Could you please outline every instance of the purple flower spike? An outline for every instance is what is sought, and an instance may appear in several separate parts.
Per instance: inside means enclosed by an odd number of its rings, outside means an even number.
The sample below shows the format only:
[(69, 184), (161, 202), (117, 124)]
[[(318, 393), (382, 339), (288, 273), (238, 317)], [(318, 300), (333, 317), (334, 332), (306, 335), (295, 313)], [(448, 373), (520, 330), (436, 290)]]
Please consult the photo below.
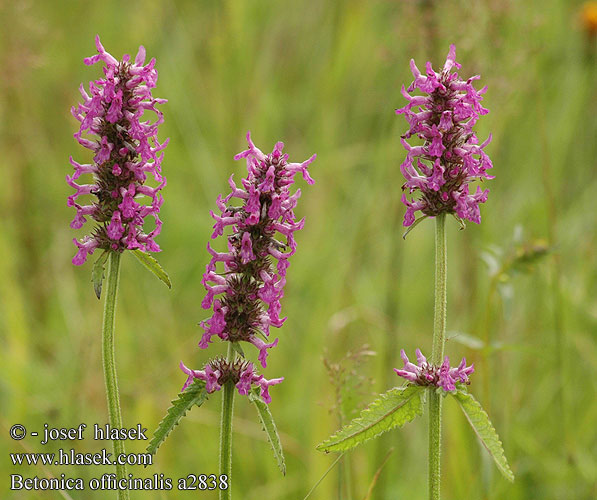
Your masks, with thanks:
[(212, 360), (205, 366), (203, 370), (194, 370), (187, 368), (181, 361), (180, 368), (188, 377), (182, 388), (183, 392), (196, 378), (206, 382), (206, 392), (211, 393), (220, 390), (225, 383), (232, 382), (236, 387), (240, 395), (247, 395), (252, 387), (259, 387), (262, 399), (268, 404), (272, 401), (269, 392), (269, 387), (281, 383), (284, 378), (279, 378), (268, 380), (255, 372), (253, 364), (247, 361), (239, 361), (229, 362), (222, 358), (217, 358)]
[[(408, 227), (414, 223), (416, 212), (421, 211), (424, 216), (435, 216), (443, 213), (454, 214), (460, 218), (480, 224), (481, 218), (479, 204), (487, 201), (488, 189), (482, 190), (479, 185), (474, 193), (469, 192), (469, 184), (474, 181), (494, 178), (486, 172), (493, 166), (484, 149), (491, 140), (491, 136), (481, 145), (472, 129), (480, 116), (489, 113), (480, 103), (487, 87), (477, 91), (472, 82), (480, 77), (474, 76), (464, 82), (453, 69), (462, 67), (455, 61), (455, 46), (451, 45), (447, 59), (441, 72), (436, 74), (428, 61), (423, 75), (411, 59), (411, 70), (415, 78), (408, 88), (402, 87), (402, 95), (410, 102), (395, 112), (404, 115), (410, 126), (406, 134), (400, 139), (407, 152), (407, 157), (400, 167), (406, 181), (402, 189), (411, 194), (418, 190), (422, 195), (414, 201), (403, 195), (402, 200), (407, 208), (403, 224)], [(423, 141), (423, 145), (413, 146), (405, 140), (415, 136)], [(411, 95), (417, 88), (426, 95)]]
[[(206, 349), (215, 335), (228, 342), (249, 342), (259, 350), (258, 360), (265, 369), (267, 362), (268, 350), (276, 346), (279, 339), (269, 343), (265, 340), (269, 335), (270, 327), (281, 327), (286, 318), (280, 318), (281, 306), (289, 260), (296, 250), (294, 232), (303, 228), (304, 219), (297, 222), (293, 211), (300, 196), (300, 189), (290, 195), (290, 188), (298, 171), (309, 184), (315, 183), (306, 170), (316, 155), (301, 163), (288, 163), (288, 156), (282, 153), (283, 143), (277, 142), (271, 154), (266, 155), (253, 144), (249, 133), (246, 137), (250, 148), (236, 155), (235, 159), (246, 159), (248, 174), (241, 182), (241, 187), (237, 186), (231, 175), (229, 180), (230, 194), (224, 198), (221, 194), (215, 201), (220, 213), (210, 212), (215, 222), (211, 239), (217, 239), (230, 229), (230, 234), (226, 236), (228, 252), (217, 252), (208, 242), (207, 249), (211, 259), (201, 280), (207, 292), (201, 304), (203, 309), (213, 309), (211, 317), (199, 323), (204, 331), (198, 347)], [(233, 382), (240, 395), (248, 395), (252, 388), (259, 388), (261, 397), (266, 404), (271, 402), (269, 388), (282, 382), (283, 378), (268, 380), (255, 372), (254, 364), (240, 358), (230, 361), (220, 358), (213, 359), (201, 370), (191, 370), (181, 363), (180, 368), (187, 376), (183, 391), (197, 378), (205, 381), (207, 393), (217, 391), (227, 382)], [(115, 216), (110, 232), (119, 232), (119, 216)], [(82, 247), (80, 252), (90, 251)]]
[[(285, 319), (280, 317), (281, 306), (280, 301), (283, 297), (289, 258), (296, 250), (294, 232), (303, 228), (304, 220), (296, 221), (293, 210), (300, 195), (300, 189), (291, 195), (290, 188), (298, 171), (310, 185), (314, 182), (307, 172), (308, 165), (315, 159), (315, 155), (301, 163), (289, 163), (287, 155), (282, 153), (284, 144), (278, 141), (271, 154), (266, 155), (253, 144), (249, 133), (246, 137), (250, 148), (236, 155), (235, 159), (246, 159), (248, 174), (241, 182), (242, 187), (237, 186), (232, 177), (228, 180), (232, 192), (224, 198), (220, 195), (216, 201), (220, 213), (210, 212), (215, 222), (212, 238), (222, 237), (229, 226), (231, 233), (227, 238), (228, 252), (216, 252), (208, 243), (208, 251), (212, 257), (202, 280), (207, 292), (202, 304), (205, 309), (213, 308), (212, 316), (201, 323), (204, 333), (199, 344), (200, 348), (206, 348), (215, 334), (224, 340), (235, 342), (244, 341), (255, 345), (259, 350), (259, 362), (266, 367), (267, 350), (277, 345), (277, 339), (268, 344), (263, 338), (269, 336), (270, 327), (281, 327)], [(233, 199), (237, 200), (236, 206), (232, 205)]]
[(398, 376), (404, 378), (415, 385), (440, 387), (444, 390), (449, 392), (455, 390), (457, 381), (469, 385), (469, 377), (474, 371), (474, 365), (466, 366), (466, 361), (465, 357), (457, 367), (450, 367), (450, 362), (448, 356), (444, 357), (444, 362), (439, 366), (428, 363), (426, 358), (419, 349), (416, 349), (417, 364), (411, 363), (404, 350), (401, 350), (401, 357), (404, 363), (403, 369), (394, 369)]
[[(73, 175), (66, 178), (68, 185), (75, 189), (75, 193), (68, 197), (68, 205), (76, 208), (77, 213), (71, 224), (73, 228), (81, 228), (89, 216), (98, 223), (92, 233), (75, 243), (79, 250), (73, 260), (74, 265), (83, 264), (88, 256), (97, 248), (121, 252), (128, 248), (156, 252), (161, 250), (154, 239), (160, 232), (162, 224), (158, 216), (163, 199), (159, 192), (167, 183), (161, 172), (162, 152), (169, 140), (159, 144), (157, 136), (158, 127), (164, 120), (162, 112), (155, 107), (167, 100), (152, 97), (151, 89), (156, 86), (157, 78), (154, 58), (145, 65), (145, 50), (142, 45), (133, 63), (126, 54), (120, 62), (106, 51), (96, 35), (97, 55), (84, 59), (85, 64), (90, 65), (100, 61), (105, 64), (103, 78), (90, 82), (89, 95), (81, 84), (80, 91), (84, 102), (71, 110), (74, 117), (81, 123), (79, 131), (73, 135), (80, 144), (94, 153), (93, 164), (78, 164), (71, 156), (70, 161), (75, 170)], [(149, 216), (153, 217), (155, 228), (146, 234), (143, 230), (144, 219)], [(92, 174), (93, 184), (79, 184), (75, 182), (83, 174)], [(85, 205), (77, 201), (78, 197), (92, 195), (98, 199)], [(149, 173), (157, 185), (152, 188), (145, 184)], [(147, 120), (146, 111), (155, 112), (155, 121)], [(138, 203), (139, 196), (149, 197), (149, 203)]]

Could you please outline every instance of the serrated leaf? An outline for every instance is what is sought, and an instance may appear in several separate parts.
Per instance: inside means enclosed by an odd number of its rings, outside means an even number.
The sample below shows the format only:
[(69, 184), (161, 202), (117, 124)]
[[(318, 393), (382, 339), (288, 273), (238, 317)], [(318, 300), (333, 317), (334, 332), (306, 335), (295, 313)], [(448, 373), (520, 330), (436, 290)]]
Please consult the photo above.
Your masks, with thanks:
[(318, 450), (327, 452), (332, 451), (345, 451), (353, 448), (379, 435), (396, 427), (400, 427), (411, 421), (417, 416), (422, 414), (423, 408), (422, 397), (425, 390), (423, 386), (408, 385), (404, 387), (391, 389), (374, 401), (354, 419), (335, 434), (317, 446)]
[(139, 262), (170, 288), (172, 287), (170, 279), (168, 275), (155, 258), (148, 254), (138, 249), (134, 249), (136, 250), (132, 250), (133, 255), (139, 260)]
[(282, 447), (275, 423), (268, 406), (260, 397), (258, 390), (252, 390), (249, 394), (249, 400), (255, 405), (261, 422), (278, 464), (278, 467), (284, 476), (286, 472), (286, 466)]
[(466, 417), (480, 441), (493, 458), (498, 468), (509, 481), (514, 481), (514, 475), (510, 468), (504, 453), (503, 447), (498, 435), (493, 426), (487, 414), (478, 401), (470, 394), (465, 390), (460, 388), (450, 393), (458, 402)]
[(92, 271), (92, 281), (95, 293), (98, 299), (102, 298), (101, 297), (102, 285), (104, 277), (105, 264), (109, 255), (109, 251), (104, 251), (96, 261), (93, 266)]
[(192, 384), (179, 394), (177, 398), (171, 402), (172, 406), (167, 411), (167, 413), (158, 426), (147, 448), (147, 453), (155, 454), (172, 430), (194, 405), (200, 406), (208, 398), (208, 394), (205, 388), (205, 382), (199, 379), (195, 379)]

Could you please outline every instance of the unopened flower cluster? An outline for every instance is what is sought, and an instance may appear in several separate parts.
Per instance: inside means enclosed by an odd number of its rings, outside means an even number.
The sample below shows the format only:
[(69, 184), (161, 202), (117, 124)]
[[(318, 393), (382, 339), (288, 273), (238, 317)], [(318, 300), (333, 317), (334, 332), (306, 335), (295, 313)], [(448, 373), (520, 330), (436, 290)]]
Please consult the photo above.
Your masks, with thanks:
[[(228, 226), (232, 233), (226, 237), (228, 252), (217, 252), (208, 243), (207, 248), (211, 258), (202, 281), (207, 291), (201, 307), (212, 310), (211, 318), (200, 322), (204, 331), (198, 347), (207, 348), (215, 335), (228, 342), (247, 342), (259, 349), (258, 360), (264, 368), (267, 364), (268, 350), (277, 345), (278, 339), (268, 342), (271, 327), (281, 328), (286, 318), (280, 318), (281, 306), (289, 260), (296, 250), (294, 232), (303, 228), (304, 218), (297, 222), (293, 210), (301, 193), (299, 188), (291, 195), (290, 190), (296, 174), (300, 172), (309, 185), (314, 183), (307, 170), (308, 165), (315, 159), (315, 155), (301, 163), (289, 163), (287, 154), (282, 153), (284, 143), (278, 142), (271, 153), (266, 155), (253, 144), (249, 133), (247, 137), (249, 148), (235, 156), (235, 160), (246, 159), (248, 174), (237, 187), (231, 175), (229, 182), (231, 192), (224, 198), (218, 195), (217, 204), (220, 214), (210, 212), (215, 222), (212, 240), (222, 236)], [(282, 378), (268, 381), (255, 373), (251, 363), (244, 365), (233, 364), (237, 370), (232, 378), (240, 380), (236, 385), (242, 395), (248, 379), (261, 388), (263, 399), (269, 403), (269, 396), (263, 387), (281, 382)], [(184, 372), (197, 378), (210, 377), (218, 383), (206, 385), (208, 392), (218, 390), (222, 384), (223, 370), (215, 380), (213, 373), (218, 371), (208, 363), (204, 370), (195, 372), (181, 365)]]
[(416, 349), (417, 364), (411, 363), (404, 350), (401, 350), (401, 357), (404, 363), (403, 369), (394, 369), (397, 375), (417, 385), (438, 387), (449, 392), (455, 390), (457, 381), (469, 385), (469, 377), (474, 371), (474, 365), (466, 366), (466, 361), (465, 357), (457, 367), (450, 367), (449, 356), (444, 357), (444, 361), (439, 367), (429, 363), (426, 358), (419, 349)]
[[(472, 129), (480, 116), (489, 113), (480, 103), (487, 87), (477, 91), (472, 84), (480, 76), (473, 76), (464, 82), (453, 69), (462, 67), (455, 59), (455, 46), (451, 45), (444, 67), (440, 73), (434, 71), (429, 61), (426, 65), (426, 72), (422, 74), (412, 59), (410, 64), (414, 80), (407, 90), (402, 86), (402, 94), (409, 103), (395, 112), (404, 115), (411, 127), (400, 140), (407, 151), (407, 156), (400, 169), (407, 180), (402, 188), (410, 194), (420, 191), (420, 197), (410, 200), (404, 193), (402, 199), (407, 208), (403, 226), (413, 225), (418, 210), (425, 216), (436, 216), (444, 213), (457, 215), (461, 219), (479, 223), (481, 219), (479, 205), (487, 200), (488, 190), (482, 190), (479, 185), (474, 193), (470, 191), (469, 184), (474, 181), (494, 178), (486, 172), (493, 165), (483, 150), (490, 141), (492, 135), (481, 145)], [(405, 140), (414, 136), (423, 140), (423, 145), (412, 146)], [(416, 89), (426, 95), (410, 95)]]
[[(78, 251), (72, 262), (80, 266), (97, 248), (121, 252), (127, 249), (139, 249), (156, 252), (160, 250), (155, 240), (161, 229), (162, 224), (158, 216), (163, 199), (159, 192), (167, 183), (161, 173), (162, 151), (169, 141), (159, 144), (157, 137), (158, 126), (163, 122), (163, 114), (155, 107), (167, 100), (153, 97), (151, 89), (155, 87), (158, 78), (154, 59), (145, 64), (145, 48), (141, 46), (133, 62), (127, 54), (119, 61), (106, 51), (97, 35), (95, 43), (99, 54), (84, 59), (85, 64), (92, 65), (99, 61), (105, 63), (103, 78), (90, 82), (88, 94), (82, 84), (79, 89), (84, 101), (72, 109), (73, 116), (81, 122), (80, 129), (74, 136), (81, 145), (94, 152), (93, 164), (80, 164), (71, 157), (70, 161), (75, 169), (74, 175), (67, 177), (67, 183), (77, 191), (68, 198), (68, 205), (76, 208), (77, 213), (71, 224), (72, 228), (81, 228), (89, 216), (98, 223), (92, 232), (79, 241), (74, 239)], [(144, 219), (149, 216), (154, 217), (154, 229), (147, 233), (143, 231)], [(82, 184), (75, 182), (82, 174), (92, 174), (94, 183)], [(92, 194), (97, 200), (85, 205), (78, 202), (78, 197)], [(149, 173), (158, 185), (152, 188), (145, 184)], [(158, 118), (153, 121), (147, 119), (146, 111), (154, 112)], [(148, 196), (148, 203), (140, 203), (136, 200), (141, 196)]]
[(208, 362), (203, 370), (192, 370), (188, 368), (181, 362), (180, 369), (189, 376), (182, 389), (183, 391), (196, 379), (203, 380), (206, 384), (206, 392), (211, 393), (220, 390), (223, 384), (229, 382), (233, 383), (241, 395), (248, 395), (253, 385), (260, 389), (260, 395), (266, 403), (270, 403), (269, 387), (281, 383), (284, 378), (279, 378), (268, 380), (255, 372), (253, 363), (239, 360), (235, 361), (228, 361), (222, 358), (216, 358)]

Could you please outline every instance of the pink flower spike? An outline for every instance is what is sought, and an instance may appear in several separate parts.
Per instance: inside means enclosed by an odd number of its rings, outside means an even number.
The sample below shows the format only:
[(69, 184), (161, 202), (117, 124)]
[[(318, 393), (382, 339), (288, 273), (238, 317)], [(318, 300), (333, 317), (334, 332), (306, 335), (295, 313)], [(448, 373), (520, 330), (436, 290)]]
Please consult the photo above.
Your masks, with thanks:
[[(400, 139), (407, 153), (401, 169), (406, 181), (402, 189), (411, 194), (419, 191), (420, 197), (414, 201), (403, 195), (402, 200), (407, 207), (403, 226), (412, 226), (419, 210), (426, 216), (449, 214), (477, 223), (481, 222), (480, 204), (486, 202), (487, 196), (477, 196), (469, 194), (468, 185), (475, 181), (494, 178), (486, 172), (493, 166), (483, 149), (490, 141), (486, 141), (479, 147), (473, 128), (478, 118), (488, 112), (481, 104), (484, 89), (477, 91), (472, 84), (477, 76), (464, 81), (453, 70), (462, 67), (456, 60), (455, 46), (451, 45), (443, 69), (436, 73), (430, 63), (426, 63), (426, 75), (422, 75), (412, 59), (410, 65), (415, 80), (402, 93), (408, 102), (406, 106), (396, 111), (403, 114), (409, 125), (409, 129)], [(422, 138), (425, 143), (421, 146), (412, 146), (405, 140), (414, 136)], [(417, 89), (424, 95), (411, 95)]]
[[(207, 309), (213, 306), (213, 315), (200, 323), (204, 330), (199, 346), (206, 349), (215, 334), (225, 341), (253, 343), (259, 350), (258, 360), (265, 366), (268, 350), (277, 345), (277, 339), (271, 343), (264, 342), (259, 336), (269, 334), (270, 327), (281, 327), (285, 318), (280, 320), (281, 304), (289, 260), (296, 250), (295, 232), (304, 228), (304, 219), (297, 221), (293, 212), (300, 194), (298, 190), (294, 193), (290, 191), (296, 172), (300, 171), (305, 174), (307, 166), (314, 160), (315, 156), (302, 163), (289, 163), (287, 155), (283, 153), (284, 144), (277, 141), (272, 152), (266, 155), (254, 144), (249, 133), (247, 137), (248, 149), (236, 155), (234, 159), (245, 159), (247, 164), (247, 176), (241, 180), (242, 188), (237, 187), (231, 175), (229, 182), (231, 192), (226, 196), (219, 195), (216, 201), (218, 213), (212, 211), (211, 216), (215, 221), (212, 239), (225, 236), (227, 252), (217, 252), (208, 242), (207, 249), (212, 257), (201, 280), (207, 292), (201, 306)], [(243, 391), (246, 385), (240, 385)]]
[[(77, 265), (84, 262), (91, 249), (97, 248), (121, 253), (125, 250), (139, 248), (145, 251), (160, 251), (159, 245), (153, 240), (159, 233), (162, 225), (158, 215), (163, 198), (158, 192), (167, 184), (161, 172), (162, 153), (158, 156), (169, 140), (159, 143), (157, 135), (158, 125), (163, 122), (163, 114), (155, 106), (166, 101), (152, 97), (151, 89), (156, 86), (157, 72), (154, 67), (155, 59), (144, 67), (145, 49), (140, 47), (134, 65), (130, 65), (130, 57), (125, 56), (119, 61), (106, 51), (98, 35), (95, 40), (98, 54), (83, 60), (87, 64), (103, 63), (103, 77), (90, 82), (88, 93), (81, 84), (80, 92), (83, 102), (72, 108), (72, 114), (80, 123), (79, 130), (73, 135), (80, 144), (94, 152), (93, 164), (83, 165), (70, 158), (70, 162), (76, 171), (72, 177), (67, 177), (67, 183), (77, 191), (68, 197), (68, 205), (77, 208), (77, 214), (71, 224), (72, 228), (81, 228), (90, 217), (99, 222), (89, 235), (82, 240), (84, 246), (77, 245), (79, 249), (74, 261)], [(83, 207), (75, 200), (81, 195), (94, 195), (98, 200)], [(79, 176), (88, 173), (93, 174), (93, 184), (79, 185), (74, 182)], [(148, 215), (156, 227), (146, 235), (143, 230), (144, 221)], [(151, 197), (150, 205), (134, 201), (140, 194)], [(146, 185), (148, 174), (153, 177), (156, 187)], [(156, 113), (156, 121), (148, 120), (146, 112)], [(95, 242), (89, 246), (89, 239)]]

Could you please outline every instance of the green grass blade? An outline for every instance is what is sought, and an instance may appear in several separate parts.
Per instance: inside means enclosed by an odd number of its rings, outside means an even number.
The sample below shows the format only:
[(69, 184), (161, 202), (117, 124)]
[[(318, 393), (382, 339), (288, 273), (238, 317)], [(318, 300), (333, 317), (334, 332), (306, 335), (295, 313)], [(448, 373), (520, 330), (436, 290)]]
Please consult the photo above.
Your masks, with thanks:
[(473, 396), (463, 389), (459, 389), (450, 393), (458, 402), (466, 417), (480, 441), (493, 458), (497, 466), (508, 481), (514, 481), (514, 475), (510, 468), (504, 453), (503, 447), (498, 435), (489, 419), (488, 415), (477, 400)]
[(151, 453), (152, 455), (156, 453), (158, 449), (170, 433), (179, 422), (194, 405), (200, 406), (207, 400), (208, 396), (205, 386), (205, 382), (196, 378), (193, 383), (174, 400), (172, 401), (172, 405), (167, 411), (166, 415), (158, 426), (147, 448), (147, 452)]
[(317, 488), (319, 485), (326, 477), (336, 465), (342, 458), (344, 456), (345, 452), (340, 453), (336, 458), (329, 467), (306, 495), (303, 500), (307, 500)]
[(393, 446), (387, 453), (382, 462), (378, 468), (370, 484), (366, 495), (363, 500), (370, 500), (372, 496), (374, 488), (376, 486), (383, 469), (390, 457), (394, 451)]
[(267, 404), (263, 402), (257, 391), (251, 391), (249, 394), (249, 400), (255, 405), (261, 422), (278, 464), (278, 467), (284, 476), (286, 472), (285, 460), (282, 447), (275, 423), (272, 415)]
[(332, 451), (346, 451), (379, 435), (396, 427), (400, 427), (421, 414), (423, 410), (422, 397), (425, 389), (421, 386), (409, 385), (405, 387), (391, 389), (370, 404), (361, 414), (332, 436), (317, 446), (318, 450), (327, 452)]
[(169, 276), (156, 259), (152, 256), (138, 249), (134, 249), (136, 250), (132, 250), (133, 255), (139, 260), (139, 262), (170, 288), (172, 288), (172, 285)]

